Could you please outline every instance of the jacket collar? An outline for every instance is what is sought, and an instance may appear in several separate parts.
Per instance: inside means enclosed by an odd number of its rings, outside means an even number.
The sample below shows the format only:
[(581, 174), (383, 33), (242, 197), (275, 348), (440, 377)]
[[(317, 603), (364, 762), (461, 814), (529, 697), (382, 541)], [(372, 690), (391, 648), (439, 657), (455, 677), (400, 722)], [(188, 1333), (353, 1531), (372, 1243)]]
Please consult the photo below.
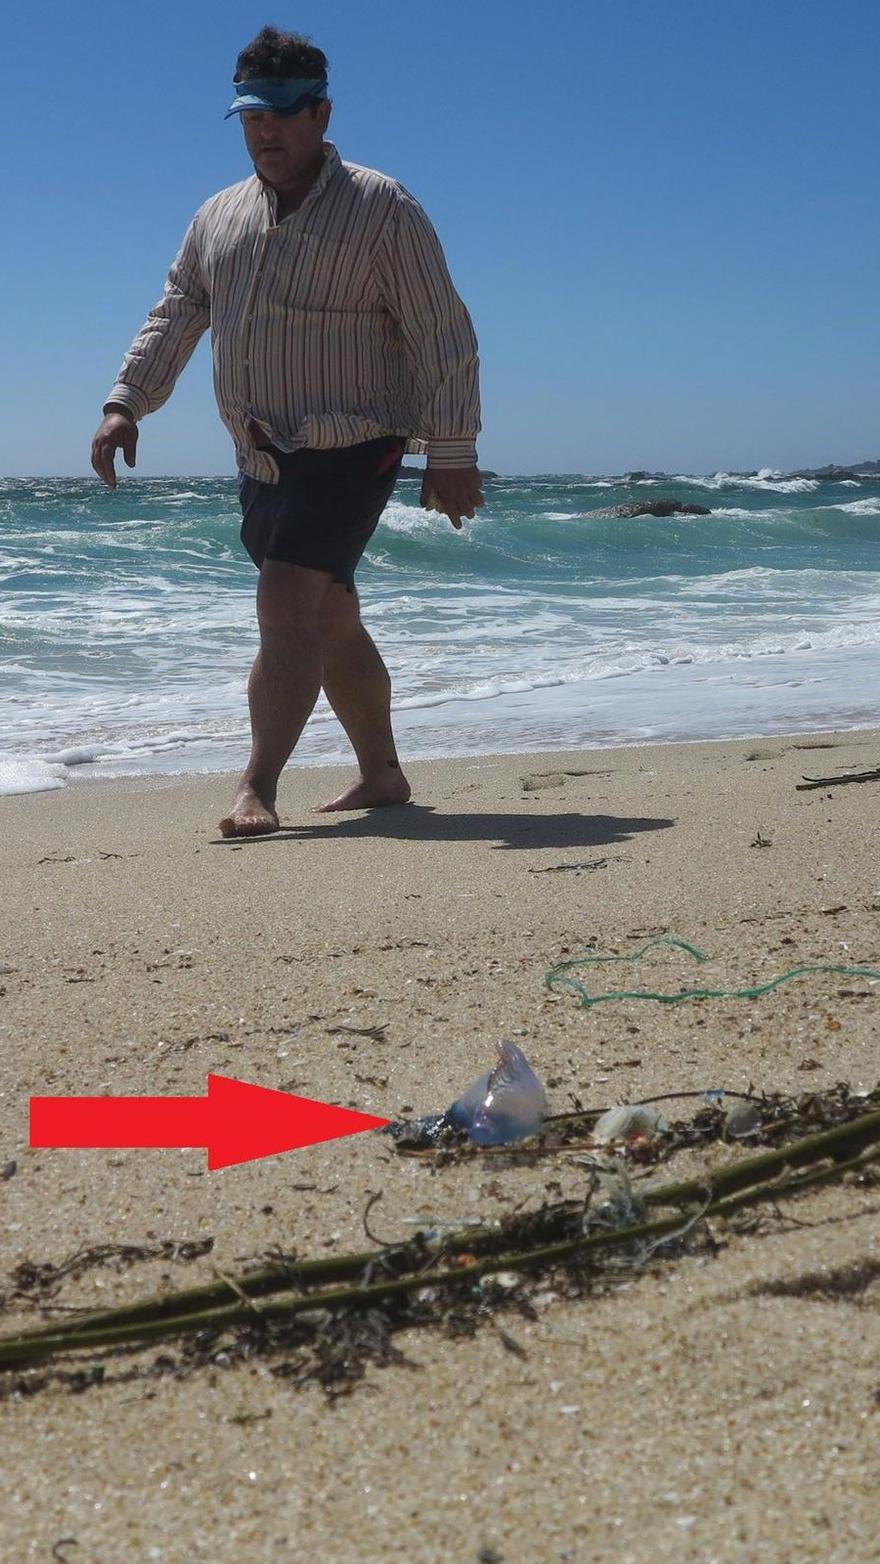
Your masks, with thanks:
[[(295, 215), (317, 200), (329, 184), (341, 166), (341, 159), (335, 146), (332, 142), (324, 141), (324, 160), (317, 178), (307, 193)], [(269, 186), (259, 181), (263, 197), (267, 201), (273, 224), (275, 222), (277, 210), (277, 197), (275, 191)]]

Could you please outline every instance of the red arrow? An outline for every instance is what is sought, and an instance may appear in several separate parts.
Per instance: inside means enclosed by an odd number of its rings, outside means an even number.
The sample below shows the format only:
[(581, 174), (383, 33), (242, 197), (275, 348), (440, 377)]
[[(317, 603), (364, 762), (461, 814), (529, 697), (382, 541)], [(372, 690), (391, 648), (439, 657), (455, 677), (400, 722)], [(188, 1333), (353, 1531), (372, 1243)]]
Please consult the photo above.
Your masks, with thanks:
[(30, 1097), (30, 1147), (112, 1148), (206, 1147), (212, 1170), (385, 1126), (389, 1120), (277, 1090), (265, 1088), (209, 1073), (207, 1097)]

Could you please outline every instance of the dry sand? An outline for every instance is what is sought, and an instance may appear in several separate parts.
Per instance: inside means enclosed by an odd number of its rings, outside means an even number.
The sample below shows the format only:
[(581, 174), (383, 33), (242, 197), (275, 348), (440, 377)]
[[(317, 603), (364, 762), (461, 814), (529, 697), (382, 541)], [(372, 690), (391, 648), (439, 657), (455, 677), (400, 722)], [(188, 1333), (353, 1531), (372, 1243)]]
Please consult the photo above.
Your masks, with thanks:
[[(388, 1115), (441, 1108), (490, 1061), (496, 1038), (514, 1035), (547, 1082), (553, 1108), (716, 1086), (781, 1090), (878, 1083), (877, 988), (826, 974), (800, 979), (756, 1001), (606, 1004), (590, 1010), (542, 985), (548, 967), (594, 940), (600, 951), (630, 952), (661, 931), (698, 944), (713, 960), (696, 972), (683, 956), (659, 952), (637, 968), (605, 969), (599, 988), (653, 978), (658, 986), (748, 987), (802, 963), (880, 964), (879, 782), (798, 793), (800, 778), (878, 765), (880, 733), (852, 734), (413, 764), (416, 804), (402, 810), (326, 818), (309, 811), (340, 787), (339, 773), (306, 769), (287, 774), (278, 838), (221, 845), (213, 828), (229, 799), (231, 778), (136, 780), (2, 800), (0, 1166), (18, 1164), (0, 1188), (0, 1291), (20, 1260), (60, 1262), (79, 1246), (214, 1237), (204, 1259), (95, 1269), (60, 1297), (103, 1305), (231, 1270), (275, 1245), (313, 1256), (364, 1247), (362, 1212), (371, 1191), (384, 1194), (371, 1219), (383, 1234), (411, 1236), (413, 1222), (495, 1215), (584, 1187), (577, 1166), (432, 1168), (397, 1156), (386, 1138), (367, 1135), (209, 1174), (201, 1151), (32, 1151), (26, 1144), (29, 1094), (202, 1094), (209, 1069)], [(60, 1558), (70, 1564), (421, 1561), (857, 1561), (879, 1558), (880, 1369), (877, 1283), (830, 1302), (811, 1276), (877, 1258), (880, 1188), (868, 1180), (816, 1194), (723, 1237), (719, 1254), (657, 1262), (622, 1291), (573, 1303), (546, 1294), (535, 1319), (503, 1317), (527, 1356), (513, 1356), (490, 1323), (469, 1340), (415, 1330), (398, 1341), (415, 1367), (371, 1368), (355, 1394), (330, 1406), (317, 1386), (296, 1391), (263, 1361), (176, 1378), (124, 1377), (133, 1360), (107, 1361), (107, 1382), (78, 1395), (61, 1385), (0, 1402), (4, 1484), (0, 1552), (4, 1564)], [(0, 1316), (2, 1331), (35, 1318), (14, 1304)], [(385, 1028), (380, 1040), (333, 1028)]]

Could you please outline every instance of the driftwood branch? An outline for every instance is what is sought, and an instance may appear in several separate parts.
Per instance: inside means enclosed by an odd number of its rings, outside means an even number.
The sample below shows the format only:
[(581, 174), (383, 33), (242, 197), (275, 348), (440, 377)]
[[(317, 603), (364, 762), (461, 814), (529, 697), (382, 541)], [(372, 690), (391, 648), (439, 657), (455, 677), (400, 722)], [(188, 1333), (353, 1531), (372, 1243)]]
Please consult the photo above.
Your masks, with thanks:
[(796, 790), (807, 790), (819, 788), (865, 782), (875, 780), (880, 780), (880, 767), (865, 771), (846, 775), (839, 774), (833, 777), (819, 778), (812, 778), (804, 777), (802, 783), (795, 785)]

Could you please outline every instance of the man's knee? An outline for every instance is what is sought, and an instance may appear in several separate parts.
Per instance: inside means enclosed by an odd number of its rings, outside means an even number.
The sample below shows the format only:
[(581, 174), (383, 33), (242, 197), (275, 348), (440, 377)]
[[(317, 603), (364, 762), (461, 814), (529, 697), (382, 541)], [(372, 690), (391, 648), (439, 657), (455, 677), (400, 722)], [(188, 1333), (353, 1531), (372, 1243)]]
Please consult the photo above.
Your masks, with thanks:
[(271, 560), (265, 562), (261, 570), (257, 596), (257, 613), (261, 632), (313, 637), (318, 635), (319, 617), (322, 603), (332, 583), (329, 574), (278, 561)]
[(322, 645), (331, 649), (359, 635), (362, 630), (357, 593), (338, 583), (334, 583), (321, 601), (318, 616), (318, 626)]

